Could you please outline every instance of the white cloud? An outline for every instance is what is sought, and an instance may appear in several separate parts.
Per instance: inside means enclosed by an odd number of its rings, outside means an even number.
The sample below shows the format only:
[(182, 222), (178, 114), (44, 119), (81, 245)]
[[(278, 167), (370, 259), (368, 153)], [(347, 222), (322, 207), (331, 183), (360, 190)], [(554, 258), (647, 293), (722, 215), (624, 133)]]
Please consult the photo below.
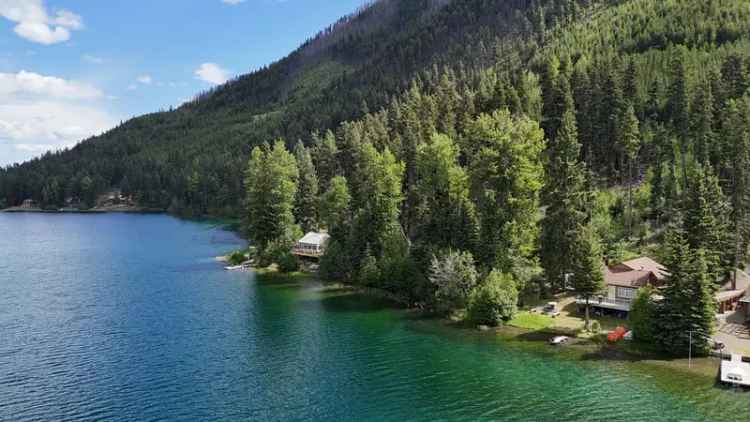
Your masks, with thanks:
[(137, 83), (138, 82), (145, 85), (150, 85), (153, 81), (152, 77), (149, 75), (142, 75), (136, 78)]
[(102, 97), (102, 92), (94, 86), (79, 82), (67, 80), (50, 76), (45, 76), (35, 73), (22, 70), (17, 73), (0, 73), (0, 98), (16, 97), (21, 98), (53, 98), (73, 100), (88, 99), (94, 99)]
[(222, 0), (223, 3), (231, 5), (236, 5), (244, 2), (246, 0)]
[(129, 84), (127, 88), (127, 90), (132, 91), (138, 90), (137, 89), (137, 85), (135, 84)]
[(66, 10), (58, 10), (54, 16), (50, 16), (42, 0), (0, 0), (0, 15), (15, 23), (14, 31), (20, 36), (30, 41), (46, 45), (53, 44), (69, 40), (72, 30), (79, 30), (83, 28), (83, 21), (81, 16)]
[(103, 58), (89, 54), (84, 54), (82, 57), (83, 60), (89, 63), (94, 64), (102, 64), (106, 61)]
[(73, 145), (77, 142), (114, 126), (118, 122), (97, 104), (107, 98), (98, 88), (88, 84), (24, 71), (16, 73), (0, 73), (0, 165), (28, 159), (44, 151), (59, 149)]
[(195, 77), (200, 80), (216, 85), (224, 84), (228, 79), (228, 71), (222, 68), (218, 65), (214, 63), (203, 63), (195, 72)]

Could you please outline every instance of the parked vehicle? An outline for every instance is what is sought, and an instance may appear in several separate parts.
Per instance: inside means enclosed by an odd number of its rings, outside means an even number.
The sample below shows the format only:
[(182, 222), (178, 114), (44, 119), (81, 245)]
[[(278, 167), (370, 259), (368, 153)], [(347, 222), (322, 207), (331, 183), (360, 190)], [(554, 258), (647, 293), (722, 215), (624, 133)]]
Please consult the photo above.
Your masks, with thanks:
[(543, 309), (543, 313), (549, 316), (554, 317), (555, 317), (561, 314), (560, 313), (557, 307), (558, 306), (557, 302), (548, 302)]

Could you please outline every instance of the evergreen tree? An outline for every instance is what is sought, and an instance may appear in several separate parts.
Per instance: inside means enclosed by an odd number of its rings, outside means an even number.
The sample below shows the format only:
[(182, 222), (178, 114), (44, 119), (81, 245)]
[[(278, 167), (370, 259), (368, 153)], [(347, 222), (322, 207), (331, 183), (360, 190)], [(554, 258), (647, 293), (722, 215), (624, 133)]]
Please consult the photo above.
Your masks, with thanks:
[(586, 172), (585, 168), (579, 160), (580, 148), (577, 138), (576, 121), (572, 110), (565, 113), (555, 141), (550, 144), (545, 163), (545, 185), (543, 198), (546, 211), (541, 223), (541, 246), (540, 253), (541, 263), (551, 284), (562, 289), (565, 275), (571, 273), (574, 251), (574, 239), (576, 229), (583, 224), (586, 218), (586, 208), (590, 206), (585, 184)]
[(714, 281), (729, 273), (730, 260), (728, 260), (727, 251), (732, 249), (730, 228), (728, 224), (728, 208), (716, 178), (706, 174), (702, 168), (697, 167), (690, 176), (691, 184), (687, 189), (684, 205), (684, 224), (687, 242), (692, 250), (702, 250), (709, 278)]
[(246, 234), (261, 254), (266, 253), (272, 245), (281, 249), (291, 246), (299, 233), (299, 228), (295, 225), (293, 212), (295, 195), (297, 191), (299, 173), (294, 156), (286, 150), (283, 140), (277, 140), (272, 147), (267, 144), (253, 149), (245, 175), (247, 214)]
[(571, 265), (573, 270), (571, 279), (573, 288), (577, 295), (585, 300), (585, 329), (589, 331), (590, 325), (590, 321), (589, 302), (592, 297), (602, 292), (605, 288), (603, 270), (603, 256), (599, 238), (591, 224), (584, 226), (579, 226), (575, 233), (575, 237), (573, 245), (573, 252)]
[(684, 230), (674, 225), (668, 232), (666, 242), (667, 254), (665, 266), (669, 274), (666, 281), (666, 287), (662, 292), (664, 298), (659, 307), (659, 331), (657, 336), (659, 343), (664, 350), (678, 355), (687, 354), (692, 343), (693, 354), (707, 354), (710, 350), (708, 340), (713, 333), (716, 305), (703, 250), (692, 251), (689, 247)]
[(628, 189), (627, 233), (628, 239), (631, 235), (632, 231), (632, 189), (635, 182), (633, 169), (640, 147), (640, 139), (639, 122), (635, 114), (635, 108), (630, 104), (625, 110), (624, 115), (620, 116), (619, 123), (618, 144), (623, 153), (624, 157), (627, 161), (628, 173), (627, 183)]
[(333, 132), (328, 130), (322, 138), (314, 134), (314, 143), (313, 156), (317, 173), (319, 179), (320, 189), (323, 193), (328, 189), (331, 179), (340, 174), (338, 160), (338, 149), (335, 136)]
[(317, 229), (318, 215), (318, 180), (315, 168), (310, 153), (301, 141), (296, 145), (294, 153), (299, 172), (298, 187), (295, 200), (294, 213), (297, 222), (306, 233)]
[(475, 251), (478, 239), (478, 221), (474, 204), (470, 201), (468, 176), (464, 168), (459, 165), (459, 150), (450, 138), (444, 135), (434, 135), (431, 143), (420, 146), (417, 158), (417, 172), (418, 176), (417, 191), (421, 202), (418, 210), (419, 220), (417, 231), (417, 241), (433, 250), (448, 249)]
[(697, 97), (693, 103), (691, 118), (692, 127), (691, 131), (693, 139), (693, 154), (696, 161), (703, 165), (711, 164), (711, 159), (715, 157), (714, 149), (716, 148), (715, 144), (714, 119), (714, 98), (712, 92), (711, 84), (708, 84), (698, 91)]

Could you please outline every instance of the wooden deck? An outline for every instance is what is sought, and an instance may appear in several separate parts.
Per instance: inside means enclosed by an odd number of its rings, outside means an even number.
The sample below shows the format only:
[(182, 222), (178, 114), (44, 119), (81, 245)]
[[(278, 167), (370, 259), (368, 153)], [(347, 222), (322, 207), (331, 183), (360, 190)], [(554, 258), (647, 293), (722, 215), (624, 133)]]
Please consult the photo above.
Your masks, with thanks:
[(292, 254), (296, 256), (318, 259), (322, 257), (324, 253), (323, 251), (314, 251), (306, 249), (300, 248), (293, 248), (292, 250)]

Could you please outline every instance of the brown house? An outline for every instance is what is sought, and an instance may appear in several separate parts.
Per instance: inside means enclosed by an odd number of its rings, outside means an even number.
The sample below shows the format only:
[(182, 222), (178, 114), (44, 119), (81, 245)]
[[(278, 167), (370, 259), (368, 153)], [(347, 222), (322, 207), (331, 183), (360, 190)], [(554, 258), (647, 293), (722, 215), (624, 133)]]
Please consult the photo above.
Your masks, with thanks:
[[(642, 257), (609, 267), (604, 267), (604, 279), (607, 293), (590, 299), (589, 304), (596, 308), (610, 310), (622, 313), (630, 312), (630, 305), (635, 298), (639, 289), (648, 285), (656, 287), (662, 286), (665, 279), (668, 274), (662, 265), (648, 257)], [(578, 299), (578, 304), (584, 304), (586, 300)]]

